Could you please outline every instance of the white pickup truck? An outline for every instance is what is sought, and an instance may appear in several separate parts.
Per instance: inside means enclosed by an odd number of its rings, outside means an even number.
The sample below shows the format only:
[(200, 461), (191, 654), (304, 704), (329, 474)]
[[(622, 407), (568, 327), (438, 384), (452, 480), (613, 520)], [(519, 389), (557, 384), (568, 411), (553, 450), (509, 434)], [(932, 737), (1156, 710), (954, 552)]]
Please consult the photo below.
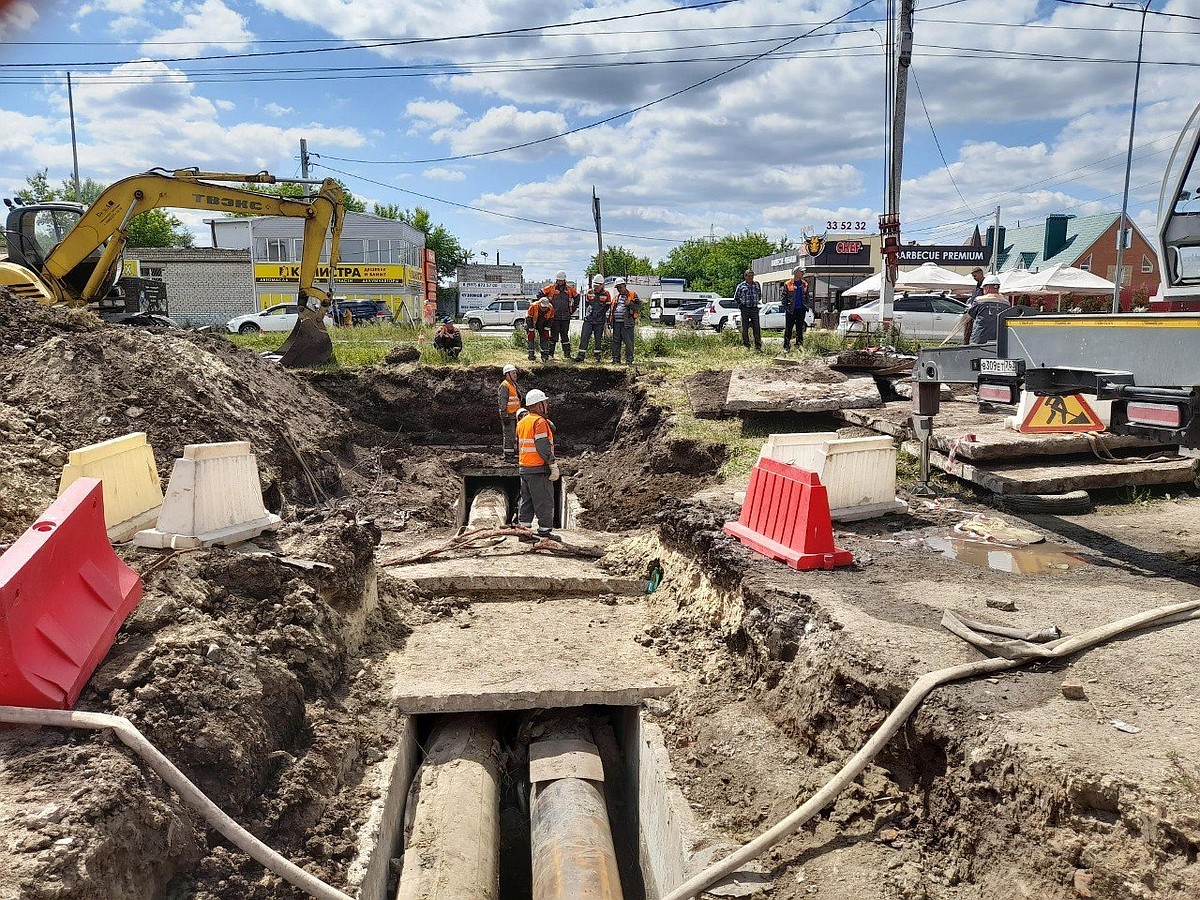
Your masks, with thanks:
[(519, 329), (524, 328), (526, 314), (531, 302), (531, 297), (516, 295), (501, 295), (485, 307), (468, 311), (463, 314), (463, 319), (471, 330), (479, 331), (486, 326), (511, 326)]

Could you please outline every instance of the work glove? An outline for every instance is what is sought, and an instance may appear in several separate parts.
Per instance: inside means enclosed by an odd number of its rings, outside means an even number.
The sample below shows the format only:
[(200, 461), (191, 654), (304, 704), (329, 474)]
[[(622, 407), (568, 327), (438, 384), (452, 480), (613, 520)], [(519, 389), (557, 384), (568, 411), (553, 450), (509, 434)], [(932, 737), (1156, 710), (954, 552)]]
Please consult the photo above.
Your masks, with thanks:
[(550, 469), (549, 480), (552, 482), (557, 481), (561, 477), (559, 467), (557, 463), (551, 463)]

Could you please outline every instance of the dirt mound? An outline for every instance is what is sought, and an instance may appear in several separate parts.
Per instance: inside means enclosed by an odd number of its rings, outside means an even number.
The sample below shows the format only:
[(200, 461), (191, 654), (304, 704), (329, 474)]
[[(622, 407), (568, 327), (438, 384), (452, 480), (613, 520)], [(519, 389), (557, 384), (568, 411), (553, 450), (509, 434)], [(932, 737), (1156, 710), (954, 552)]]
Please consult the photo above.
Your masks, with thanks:
[(257, 456), (267, 495), (276, 509), (284, 503), (310, 504), (314, 501), (296, 456), (285, 437), (289, 434), (326, 492), (335, 494), (340, 485), (335, 455), (345, 451), (351, 433), (341, 410), (286, 371), (218, 338), (201, 335), (105, 326), (86, 333), (58, 334), (23, 352), (0, 360), (0, 445), (8, 457), (11, 479), (0, 493), (0, 540), (18, 535), (55, 497), (59, 473), (69, 450), (136, 431), (146, 431), (164, 480), (186, 444), (249, 439)]
[[(220, 549), (181, 556), (147, 579), (146, 593), (83, 694), (78, 707), (124, 715), (224, 809), (264, 839), (313, 870), (337, 881), (354, 850), (352, 813), (366, 804), (337, 799), (340, 791), (353, 798), (364, 765), (388, 747), (387, 721), (370, 705), (385, 702), (369, 676), (356, 677), (353, 700), (345, 698), (348, 681), (359, 668), (349, 620), (366, 620), (363, 585), (379, 532), (371, 527), (331, 518), (304, 538), (298, 529), (281, 539), (288, 554), (316, 556), (334, 569), (309, 572), (282, 563), (278, 557)], [(237, 854), (229, 854), (182, 803), (127, 754), (102, 738), (47, 731), (0, 735), (0, 750), (15, 784), (37, 784), (16, 799), (0, 792), (0, 816), (13, 815), (10, 837), (34, 850), (54, 846), (53, 858), (29, 858), (38, 880), (0, 876), (0, 895), (27, 898), (165, 897), (170, 882), (214, 872), (212, 897), (275, 898), (298, 896)], [(405, 625), (384, 609), (389, 640), (403, 637)]]
[[(490, 366), (465, 369), (437, 367), (396, 367), (385, 364), (375, 368), (353, 372), (317, 372), (306, 375), (312, 384), (346, 409), (363, 426), (366, 439), (387, 442), (390, 435), (399, 434), (412, 443), (442, 445), (499, 445), (500, 432), (497, 389), (503, 375), (499, 367)], [(626, 402), (626, 374), (615, 369), (583, 369), (548, 367), (518, 371), (518, 382), (523, 392), (536, 387), (548, 394), (550, 415), (556, 426), (556, 440), (562, 447), (607, 445), (612, 439)]]
[(45, 306), (27, 298), (19, 297), (6, 288), (0, 287), (0, 357), (8, 356), (39, 345), (58, 334), (96, 331), (104, 327), (104, 323), (92, 313), (84, 309), (75, 309), (63, 306)]
[(629, 391), (630, 402), (617, 427), (615, 440), (604, 453), (585, 452), (579, 458), (564, 460), (564, 470), (573, 476), (571, 484), (587, 511), (583, 518), (585, 525), (606, 530), (619, 530), (649, 523), (656, 517), (670, 498), (686, 497), (716, 479), (728, 452), (725, 445), (669, 436), (670, 428), (663, 409), (648, 403), (645, 389), (636, 386)]

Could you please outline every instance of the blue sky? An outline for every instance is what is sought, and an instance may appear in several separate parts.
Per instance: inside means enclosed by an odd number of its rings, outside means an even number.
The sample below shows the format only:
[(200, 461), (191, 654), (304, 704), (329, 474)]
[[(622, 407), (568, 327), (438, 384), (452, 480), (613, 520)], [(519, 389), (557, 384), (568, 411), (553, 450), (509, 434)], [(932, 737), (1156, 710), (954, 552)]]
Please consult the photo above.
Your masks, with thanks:
[[(442, 0), (427, 3), (350, 0), (88, 0), (82, 3), (14, 0), (0, 16), (4, 89), (0, 96), (0, 193), (9, 193), (40, 167), (58, 181), (71, 171), (65, 73), (73, 71), (81, 173), (108, 181), (155, 166), (298, 174), (298, 139), (307, 137), (317, 176), (335, 174), (367, 201), (425, 206), (478, 254), (524, 265), (529, 277), (545, 277), (561, 266), (578, 278), (594, 248), (589, 199), (593, 184), (602, 198), (608, 239), (657, 260), (682, 238), (752, 229), (795, 237), (833, 222), (875, 222), (882, 205), (884, 0), (735, 0), (728, 2), (653, 0)], [(904, 240), (960, 242), (1000, 204), (1004, 224), (1030, 223), (1052, 212), (1094, 213), (1119, 209), (1140, 14), (1054, 0), (921, 0), (917, 7), (901, 202)], [(1198, 0), (1153, 0), (1148, 16), (1130, 213), (1152, 233), (1161, 174), (1178, 130), (1200, 96), (1194, 49), (1200, 25)], [(488, 152), (551, 137), (662, 98), (765, 52), (736, 71), (607, 124), (504, 153)], [(423, 198), (416, 193), (550, 224), (496, 217)], [(202, 214), (181, 214), (205, 241)]]

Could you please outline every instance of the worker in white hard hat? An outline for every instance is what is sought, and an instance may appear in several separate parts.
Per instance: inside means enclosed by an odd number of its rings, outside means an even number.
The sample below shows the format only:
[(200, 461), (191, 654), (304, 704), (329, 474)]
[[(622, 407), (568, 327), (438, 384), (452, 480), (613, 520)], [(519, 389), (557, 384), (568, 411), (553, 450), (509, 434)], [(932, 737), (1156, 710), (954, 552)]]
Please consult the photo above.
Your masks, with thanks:
[(633, 364), (634, 343), (637, 321), (643, 304), (637, 294), (628, 289), (626, 277), (617, 277), (614, 283), (616, 292), (608, 313), (608, 320), (612, 330), (612, 361), (616, 364), (621, 364), (622, 348), (625, 348), (626, 364)]
[(513, 462), (516, 456), (516, 445), (515, 432), (518, 412), (522, 407), (522, 398), (517, 382), (517, 370), (514, 364), (506, 364), (502, 371), (502, 379), (498, 388), (499, 413), (501, 422), (503, 454), (506, 461)]
[(541, 537), (555, 538), (552, 532), (554, 521), (554, 482), (560, 479), (559, 468), (554, 455), (553, 425), (547, 417), (547, 396), (540, 389), (531, 389), (525, 397), (528, 414), (521, 419), (516, 430), (519, 453), (518, 459), (521, 483), (518, 523), (525, 528), (532, 528), (535, 515), (538, 523), (537, 534)]
[(590, 345), (594, 342), (594, 361), (599, 362), (601, 358), (602, 342), (609, 310), (612, 299), (605, 287), (605, 280), (603, 274), (596, 274), (592, 279), (592, 287), (584, 296), (584, 314), (579, 352), (576, 358), (576, 362), (584, 362)]
[(981, 284), (982, 292), (968, 308), (965, 314), (963, 337), (964, 343), (975, 344), (995, 343), (997, 339), (999, 314), (1011, 307), (1008, 299), (999, 292), (1000, 278), (996, 273), (986, 275)]
[[(579, 294), (573, 285), (568, 284), (566, 271), (560, 270), (555, 273), (555, 282), (542, 288), (540, 296), (549, 300), (553, 308), (553, 317), (550, 323), (550, 356), (554, 356), (554, 345), (557, 339), (561, 341), (565, 358), (569, 360), (573, 359), (570, 338), (570, 322), (578, 307), (579, 301)], [(543, 348), (543, 357), (545, 357), (545, 348)]]

